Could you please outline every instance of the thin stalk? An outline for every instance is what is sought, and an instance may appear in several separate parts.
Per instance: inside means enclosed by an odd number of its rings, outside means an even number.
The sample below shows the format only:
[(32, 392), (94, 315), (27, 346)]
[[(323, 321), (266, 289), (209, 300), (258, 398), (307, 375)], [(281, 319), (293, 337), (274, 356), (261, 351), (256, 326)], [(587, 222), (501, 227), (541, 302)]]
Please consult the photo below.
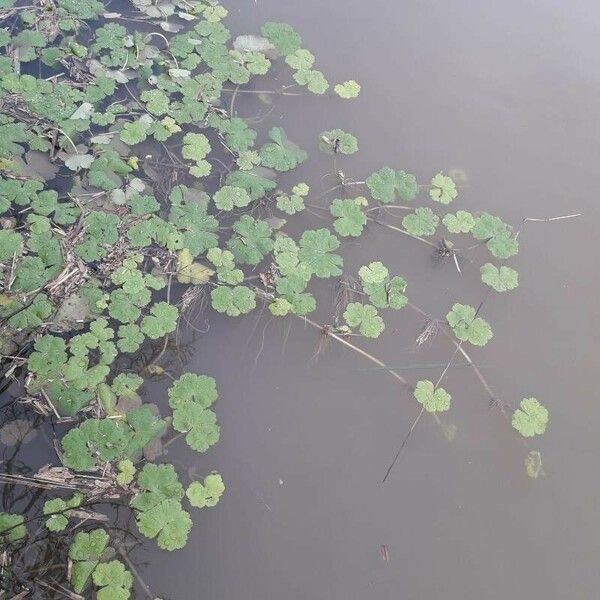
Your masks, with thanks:
[(359, 347), (349, 342), (329, 329), (313, 321), (305, 316), (298, 316), (299, 319), (310, 325), (314, 328), (319, 330), (329, 337), (330, 337), (343, 345), (351, 349), (365, 358), (381, 367), (386, 369), (390, 374), (393, 377), (405, 386), (409, 385), (406, 379), (405, 379), (382, 361)]
[(304, 96), (307, 94), (295, 92), (289, 92), (273, 90), (247, 90), (223, 88), (223, 92), (235, 93), (264, 94), (278, 95), (287, 96)]
[(123, 546), (119, 546), (118, 551), (121, 556), (125, 561), (129, 568), (136, 578), (140, 586), (148, 598), (153, 598), (155, 597), (150, 590), (150, 589), (143, 579), (134, 565), (130, 559), (126, 551)]
[(432, 247), (437, 249), (437, 245), (434, 243), (421, 237), (414, 235), (403, 229), (398, 227), (379, 220), (372, 217), (367, 217), (367, 221), (371, 221), (376, 223), (389, 229), (396, 231), (414, 239), (418, 240)]
[[(391, 473), (394, 467), (409, 439), (423, 415), (425, 411), (425, 407), (423, 406), (411, 426), (409, 430), (404, 437), (401, 444), (389, 466), (381, 483), (383, 485)], [(438, 387), (445, 376), (453, 361), (457, 354), (462, 342), (459, 345), (455, 350), (436, 383), (434, 389)], [(434, 412), (433, 415), (437, 416)], [(482, 306), (483, 302), (480, 306)]]

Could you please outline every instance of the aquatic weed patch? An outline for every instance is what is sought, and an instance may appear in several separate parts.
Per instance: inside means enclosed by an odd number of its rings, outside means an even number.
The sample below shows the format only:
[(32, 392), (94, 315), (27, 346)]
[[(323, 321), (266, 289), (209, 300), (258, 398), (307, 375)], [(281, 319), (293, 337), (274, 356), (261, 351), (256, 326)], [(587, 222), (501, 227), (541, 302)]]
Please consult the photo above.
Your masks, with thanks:
[[(427, 184), (399, 167), (384, 166), (357, 182), (338, 172), (339, 184), (319, 196), (303, 181), (281, 184), (278, 175), (291, 173), (309, 157), (280, 125), (269, 124), (263, 133), (235, 114), (234, 103), (241, 93), (260, 93), (246, 85), (278, 64), (288, 70), (289, 84), (262, 92), (276, 98), (298, 93), (351, 102), (361, 91), (354, 79), (331, 86), (297, 33), (289, 24), (266, 22), (258, 35), (232, 37), (223, 22), (228, 10), (210, 0), (150, 3), (132, 0), (128, 14), (108, 13), (100, 1), (37, 3), (23, 9), (6, 0), (0, 6), (0, 196), (0, 348), (3, 376), (24, 386), (19, 405), (61, 426), (56, 446), (61, 465), (20, 482), (57, 489), (34, 516), (0, 512), (0, 540), (10, 548), (9, 564), (3, 566), (3, 584), (14, 592), (68, 585), (78, 594), (96, 588), (97, 598), (128, 598), (133, 582), (130, 565), (114, 558), (115, 551), (126, 558), (129, 540), (115, 523), (103, 524), (100, 511), (116, 505), (128, 514), (138, 533), (168, 551), (184, 547), (193, 524), (189, 509), (215, 507), (226, 486), (217, 472), (183, 485), (184, 475), (171, 464), (158, 464), (162, 448), (178, 441), (203, 454), (220, 440), (217, 383), (207, 374), (184, 373), (175, 378), (161, 363), (190, 304), (204, 300), (214, 312), (236, 319), (266, 305), (273, 319), (296, 318), (382, 367), (384, 363), (355, 344), (357, 337), (378, 338), (396, 310), (421, 310), (410, 303), (410, 282), (377, 260), (364, 265), (355, 273), (344, 272), (344, 242), (361, 237), (367, 228), (387, 227), (459, 265), (470, 244), (485, 252), (478, 275), (488, 288), (479, 306), (450, 302), (445, 320), (430, 320), (418, 340), (432, 339), (438, 325), (474, 369), (464, 346), (483, 346), (492, 339), (492, 326), (481, 315), (487, 293), (512, 291), (518, 284), (518, 273), (503, 262), (518, 252), (518, 233), (497, 216), (445, 209), (458, 199), (460, 189), (449, 175), (437, 172)], [(446, 412), (452, 397), (437, 381), (409, 381), (391, 371), (428, 413)], [(549, 418), (545, 407), (530, 397), (508, 416), (515, 430), (528, 438), (544, 432)], [(358, 139), (334, 124), (325, 132), (314, 131), (315, 146), (335, 162), (358, 151)], [(26, 545), (51, 548), (72, 567), (34, 577), (19, 558)], [(336, 281), (342, 291), (333, 322), (317, 323), (308, 316), (316, 310), (315, 284), (320, 280)], [(148, 377), (172, 377), (162, 407), (141, 400), (140, 390)], [(321, 212), (328, 225), (291, 235), (286, 220), (309, 209)], [(391, 210), (406, 210), (400, 226), (384, 220)]]

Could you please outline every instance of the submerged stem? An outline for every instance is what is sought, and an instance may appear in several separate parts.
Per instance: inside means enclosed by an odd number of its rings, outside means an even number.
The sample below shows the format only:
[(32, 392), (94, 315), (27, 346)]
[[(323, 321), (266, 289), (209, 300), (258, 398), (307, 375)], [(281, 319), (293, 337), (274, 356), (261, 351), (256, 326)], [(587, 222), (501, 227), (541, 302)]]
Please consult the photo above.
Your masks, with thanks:
[(328, 336), (349, 348), (381, 367), (385, 368), (390, 374), (392, 376), (405, 386), (409, 385), (407, 381), (400, 375), (393, 370), (393, 368), (387, 366), (384, 362), (357, 346), (349, 342), (329, 329), (313, 321), (305, 316), (298, 316), (298, 318), (315, 328), (321, 331)]

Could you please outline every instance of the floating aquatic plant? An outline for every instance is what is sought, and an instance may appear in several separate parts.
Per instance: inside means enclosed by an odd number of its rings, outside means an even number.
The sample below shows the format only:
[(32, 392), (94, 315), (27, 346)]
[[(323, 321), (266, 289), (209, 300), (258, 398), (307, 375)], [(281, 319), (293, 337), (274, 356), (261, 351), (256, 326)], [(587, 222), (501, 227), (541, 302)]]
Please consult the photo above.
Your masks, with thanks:
[(512, 422), (513, 427), (524, 437), (531, 437), (542, 434), (545, 432), (549, 417), (548, 410), (535, 398), (528, 398), (522, 400), (518, 409), (513, 413)]
[(447, 391), (440, 387), (436, 388), (432, 382), (428, 380), (422, 380), (417, 383), (414, 392), (414, 396), (427, 412), (434, 412), (447, 411), (450, 407), (451, 396)]
[(225, 490), (225, 486), (219, 473), (212, 473), (204, 478), (203, 483), (197, 482), (192, 482), (185, 492), (189, 500), (191, 505), (197, 508), (212, 507), (216, 505)]
[(477, 316), (477, 310), (470, 306), (456, 303), (446, 317), (449, 324), (452, 328), (457, 338), (462, 341), (467, 341), (474, 345), (483, 346), (492, 338), (493, 334), (490, 325), (482, 318)]
[[(228, 10), (215, 1), (130, 2), (137, 18), (117, 23), (102, 2), (65, 0), (23, 8), (5, 0), (0, 11), (0, 93), (3, 103), (0, 119), (0, 320), (0, 349), (6, 374), (22, 371), (29, 405), (69, 427), (58, 443), (63, 472), (105, 482), (104, 492), (47, 498), (40, 512), (47, 534), (63, 537), (90, 497), (99, 504), (119, 498), (132, 511), (140, 533), (168, 551), (184, 547), (193, 523), (183, 503), (200, 508), (216, 505), (226, 488), (218, 472), (184, 486), (172, 464), (153, 464), (163, 446), (184, 438), (191, 449), (206, 453), (222, 434), (213, 405), (218, 398), (216, 383), (210, 376), (186, 373), (174, 377), (162, 362), (190, 305), (206, 306), (222, 316), (240, 317), (266, 305), (272, 318), (298, 318), (382, 367), (383, 363), (352, 343), (354, 337), (378, 338), (391, 311), (410, 306), (407, 280), (376, 259), (361, 267), (356, 280), (344, 276), (344, 247), (373, 226), (413, 237), (412, 242), (434, 248), (438, 257), (452, 256), (459, 271), (460, 245), (452, 235), (470, 235), (502, 262), (518, 253), (517, 233), (497, 216), (462, 210), (441, 215), (436, 211), (458, 198), (458, 181), (440, 171), (425, 185), (406, 169), (384, 166), (359, 181), (338, 172), (339, 185), (321, 195), (289, 175), (284, 186), (277, 178), (301, 166), (309, 156), (278, 123), (258, 131), (251, 120), (236, 116), (236, 104), (244, 94), (259, 93), (262, 100), (297, 94), (325, 95), (331, 87), (312, 53), (289, 23), (266, 22), (259, 31), (232, 39), (223, 21)], [(119, 560), (106, 561), (114, 537), (109, 527), (78, 532), (70, 537), (71, 587), (79, 595), (93, 582), (98, 599), (129, 598), (133, 576)], [(491, 328), (472, 306), (456, 303), (446, 317), (460, 351), (464, 341), (481, 347), (492, 338)], [(359, 150), (356, 136), (334, 127), (311, 134), (335, 172), (339, 161)], [(333, 323), (317, 324), (308, 316), (315, 311), (314, 280), (338, 278), (340, 293)], [(534, 399), (525, 399), (511, 417), (513, 426), (526, 438), (544, 432), (549, 413)], [(451, 395), (428, 379), (415, 382), (414, 397), (427, 413), (449, 410)], [(517, 288), (519, 274), (506, 264), (479, 264), (482, 282), (499, 293)], [(141, 398), (142, 375), (175, 379), (167, 390), (168, 416)], [(16, 548), (28, 537), (28, 524), (21, 515), (0, 512), (0, 542)], [(310, 210), (323, 211), (329, 223), (317, 229), (288, 227), (285, 218)], [(326, 101), (357, 98), (362, 86), (352, 79), (334, 85)], [(272, 64), (278, 64), (278, 89), (258, 91), (251, 85), (257, 76), (272, 84)], [(415, 201), (398, 226), (384, 220), (394, 210), (404, 210)], [(432, 338), (440, 322), (431, 318), (418, 342)], [(427, 189), (434, 208), (416, 204), (420, 189)], [(450, 237), (435, 240), (441, 220)], [(527, 471), (539, 473), (538, 463), (531, 459)], [(129, 26), (142, 20), (143, 32)], [(389, 370), (405, 386), (408, 381)]]

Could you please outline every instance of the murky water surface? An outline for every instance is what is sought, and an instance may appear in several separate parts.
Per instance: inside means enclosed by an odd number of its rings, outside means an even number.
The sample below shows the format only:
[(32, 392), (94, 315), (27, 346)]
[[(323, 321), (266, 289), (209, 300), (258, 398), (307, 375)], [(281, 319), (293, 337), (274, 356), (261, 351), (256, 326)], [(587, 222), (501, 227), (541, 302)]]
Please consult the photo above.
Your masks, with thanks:
[[(600, 484), (597, 475), (599, 413), (597, 377), (599, 327), (597, 259), (600, 134), (600, 8), (592, 2), (369, 1), (316, 1), (246, 0), (228, 5), (234, 34), (256, 32), (266, 19), (293, 23), (331, 81), (355, 78), (363, 85), (359, 99), (349, 102), (311, 97), (277, 98), (263, 125), (284, 124), (289, 137), (311, 152), (311, 158), (288, 182), (307, 181), (318, 191), (335, 185), (334, 177), (320, 178), (331, 166), (316, 149), (318, 133), (337, 126), (359, 137), (360, 153), (343, 161), (345, 175), (359, 180), (384, 164), (412, 171), (423, 182), (440, 170), (463, 169), (468, 177), (453, 208), (490, 211), (517, 226), (523, 218), (585, 213), (577, 220), (526, 224), (521, 234), (521, 254), (510, 262), (521, 274), (517, 291), (489, 298), (481, 314), (492, 323), (495, 336), (484, 350), (471, 353), (501, 401), (514, 405), (523, 397), (536, 396), (551, 410), (549, 431), (531, 446), (542, 452), (546, 478), (531, 481), (522, 467), (527, 451), (473, 374), (459, 359), (443, 384), (453, 394), (453, 407), (443, 422), (457, 427), (452, 443), (432, 418), (422, 418), (385, 485), (380, 485), (387, 466), (419, 411), (415, 401), (387, 374), (344, 348), (330, 345), (314, 359), (320, 335), (297, 321), (284, 324), (256, 315), (233, 321), (210, 316), (210, 329), (192, 343), (187, 369), (216, 377), (222, 394), (216, 408), (222, 427), (222, 441), (202, 457), (177, 444), (170, 446), (168, 460), (199, 475), (218, 468), (227, 483), (227, 493), (216, 508), (199, 513), (186, 550), (174, 553), (142, 552), (140, 572), (154, 593), (162, 598), (228, 600), (433, 600), (476, 600), (596, 598), (599, 585)], [(483, 296), (477, 265), (465, 259), (460, 275), (451, 262), (435, 264), (429, 248), (393, 232), (372, 225), (359, 242), (344, 244), (348, 271), (377, 258), (409, 281), (409, 299), (433, 316), (443, 317), (455, 300), (477, 306)], [(454, 347), (441, 335), (428, 346), (415, 348), (423, 318), (406, 309), (390, 316), (385, 334), (376, 343), (358, 342), (410, 379), (438, 378)], [(265, 115), (270, 109), (247, 93), (236, 98), (237, 116)], [(329, 321), (334, 288), (324, 286), (319, 319)], [(308, 214), (306, 223), (313, 228), (326, 223)], [(193, 324), (204, 329), (203, 314)]]
[[(185, 552), (150, 556), (145, 576), (154, 591), (168, 597), (228, 600), (335, 600), (565, 598), (597, 597), (600, 516), (597, 468), (599, 420), (597, 374), (599, 324), (597, 262), (600, 87), (599, 7), (592, 2), (535, 2), (408, 1), (336, 2), (245, 1), (231, 12), (234, 33), (255, 32), (265, 19), (293, 23), (331, 81), (355, 77), (364, 89), (354, 102), (289, 97), (277, 100), (265, 123), (285, 122), (290, 137), (313, 152), (296, 179), (308, 178), (316, 190), (331, 187), (333, 179), (318, 180), (328, 166), (315, 150), (317, 133), (338, 126), (358, 136), (361, 152), (342, 163), (347, 176), (361, 179), (384, 164), (405, 168), (425, 180), (440, 169), (461, 168), (469, 177), (455, 206), (497, 213), (517, 226), (521, 219), (583, 212), (583, 219), (524, 225), (520, 254), (511, 264), (520, 271), (521, 285), (515, 293), (492, 296), (481, 314), (494, 325), (494, 341), (473, 355), (501, 401), (513, 404), (525, 396), (537, 396), (551, 411), (548, 433), (532, 446), (543, 454), (546, 479), (530, 480), (522, 469), (526, 450), (467, 367), (451, 368), (445, 382), (455, 401), (444, 422), (458, 427), (451, 444), (431, 417), (421, 420), (385, 485), (380, 480), (419, 408), (388, 375), (343, 348), (330, 346), (314, 360), (319, 335), (295, 321), (287, 327), (254, 317), (233, 322), (211, 318), (210, 331), (196, 340), (189, 368), (216, 376), (222, 393), (217, 408), (222, 425), (222, 441), (200, 460), (175, 447), (168, 458), (197, 466), (199, 473), (218, 466), (229, 487), (219, 506), (199, 519)], [(443, 316), (455, 299), (476, 305), (483, 297), (477, 268), (466, 261), (460, 275), (451, 263), (435, 265), (428, 248), (389, 231), (371, 228), (359, 243), (345, 245), (348, 268), (379, 258), (409, 281), (410, 299), (434, 316)], [(422, 320), (407, 309), (393, 317), (379, 342), (363, 346), (396, 367), (447, 362), (454, 349), (442, 335), (428, 347), (414, 349)], [(439, 377), (442, 366), (400, 371), (410, 379)], [(267, 110), (247, 96), (236, 104), (240, 117)]]

